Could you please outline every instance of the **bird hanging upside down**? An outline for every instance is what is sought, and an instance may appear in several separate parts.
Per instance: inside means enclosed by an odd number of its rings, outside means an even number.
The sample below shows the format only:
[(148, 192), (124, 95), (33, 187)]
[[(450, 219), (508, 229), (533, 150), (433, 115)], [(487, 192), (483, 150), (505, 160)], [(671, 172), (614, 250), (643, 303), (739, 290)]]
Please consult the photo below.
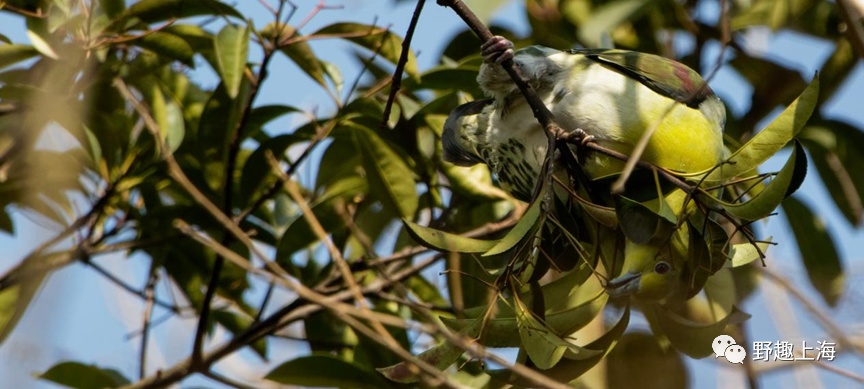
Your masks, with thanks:
[[(530, 107), (500, 63), (510, 59), (554, 116), (554, 120), (567, 132), (582, 131), (601, 146), (629, 155), (645, 132), (654, 130), (640, 159), (670, 170), (684, 173), (706, 171), (719, 163), (730, 154), (723, 143), (722, 134), (725, 122), (725, 107), (699, 74), (684, 64), (659, 56), (622, 50), (575, 49), (563, 51), (541, 46), (531, 46), (513, 52), (513, 43), (501, 37), (495, 37), (481, 47), (484, 58), (477, 80), (481, 88), (490, 98), (461, 105), (452, 111), (445, 125), (442, 140), (445, 160), (462, 167), (485, 162), (497, 177), (500, 185), (518, 199), (529, 202), (537, 184), (548, 146), (547, 135), (535, 118)], [(643, 273), (653, 272), (652, 277), (665, 280), (671, 275), (683, 275), (681, 262), (687, 261), (687, 223), (681, 223), (662, 237), (643, 242), (635, 242), (628, 237), (625, 244), (623, 272), (607, 286), (611, 295), (649, 294), (652, 299), (661, 299), (665, 294), (641, 285)], [(620, 173), (625, 162), (597, 153), (586, 153), (579, 161), (579, 167), (588, 179), (595, 180)], [(675, 210), (680, 220), (686, 220), (694, 207)]]

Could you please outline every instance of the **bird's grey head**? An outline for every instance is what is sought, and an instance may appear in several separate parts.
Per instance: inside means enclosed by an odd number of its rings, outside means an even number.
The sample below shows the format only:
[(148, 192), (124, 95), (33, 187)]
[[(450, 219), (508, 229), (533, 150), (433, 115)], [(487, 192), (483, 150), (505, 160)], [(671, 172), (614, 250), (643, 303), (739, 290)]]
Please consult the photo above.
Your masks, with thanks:
[(463, 104), (453, 109), (449, 115), (444, 125), (442, 138), (443, 156), (445, 161), (452, 163), (458, 166), (470, 166), (485, 162), (476, 154), (475, 147), (471, 144), (477, 142), (476, 136), (478, 129), (478, 124), (477, 115), (487, 106), (493, 102), (492, 98), (491, 99), (478, 100)]

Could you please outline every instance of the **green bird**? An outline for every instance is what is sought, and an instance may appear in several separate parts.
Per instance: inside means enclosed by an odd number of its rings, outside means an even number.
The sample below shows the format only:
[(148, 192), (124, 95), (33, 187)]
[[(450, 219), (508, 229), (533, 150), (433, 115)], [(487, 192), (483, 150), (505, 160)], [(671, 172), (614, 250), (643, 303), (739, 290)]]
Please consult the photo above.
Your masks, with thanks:
[[(445, 160), (461, 166), (486, 163), (504, 188), (521, 200), (529, 200), (546, 153), (547, 138), (524, 98), (498, 62), (510, 58), (554, 115), (556, 122), (567, 131), (583, 130), (600, 145), (629, 155), (646, 130), (655, 128), (641, 159), (675, 171), (696, 172), (712, 168), (729, 154), (721, 139), (725, 120), (725, 107), (699, 74), (684, 64), (659, 56), (623, 50), (596, 50), (576, 49), (563, 51), (541, 46), (532, 46), (512, 52), (512, 43), (501, 37), (495, 37), (483, 46), (486, 60), (481, 67), (477, 80), (481, 88), (492, 99), (470, 102), (453, 110), (445, 126), (442, 140)], [(594, 152), (581, 161), (582, 169), (593, 179), (620, 173), (623, 162)]]
[[(518, 200), (530, 201), (547, 151), (547, 136), (535, 118), (530, 107), (500, 63), (509, 59), (531, 85), (565, 131), (583, 131), (601, 146), (629, 155), (644, 133), (653, 131), (640, 160), (675, 171), (686, 173), (705, 171), (717, 165), (729, 155), (722, 136), (725, 123), (725, 106), (697, 72), (683, 64), (660, 56), (622, 50), (600, 50), (578, 49), (563, 51), (541, 46), (531, 46), (514, 52), (512, 43), (501, 37), (496, 37), (483, 45), (484, 63), (481, 67), (477, 80), (481, 88), (490, 98), (461, 105), (452, 111), (444, 127), (442, 142), (445, 160), (463, 167), (485, 162), (496, 176), (500, 185)], [(677, 226), (647, 241), (624, 239), (622, 272), (607, 283), (607, 292), (613, 297), (633, 295), (640, 299), (663, 302), (686, 288), (689, 235), (686, 223), (680, 222)], [(578, 165), (591, 181), (620, 173), (625, 162), (601, 154), (588, 152), (581, 155)], [(686, 220), (694, 210), (691, 203), (686, 210), (681, 190), (665, 195), (679, 220)]]

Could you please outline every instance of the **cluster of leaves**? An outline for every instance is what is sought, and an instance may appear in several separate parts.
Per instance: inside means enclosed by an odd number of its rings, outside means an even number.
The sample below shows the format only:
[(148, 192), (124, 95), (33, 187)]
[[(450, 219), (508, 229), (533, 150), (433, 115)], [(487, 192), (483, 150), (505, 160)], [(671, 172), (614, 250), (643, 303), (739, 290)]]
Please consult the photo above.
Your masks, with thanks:
[[(20, 0), (3, 2), (0, 9), (26, 20), (28, 45), (0, 37), (0, 230), (15, 232), (9, 213), (14, 206), (60, 225), (60, 232), (0, 277), (0, 340), (7, 338), (50, 272), (77, 261), (104, 273), (98, 262), (101, 255), (120, 251), (145, 253), (152, 263), (143, 289), (106, 277), (161, 310), (200, 318), (190, 359), (148, 377), (142, 363), (139, 387), (169, 385), (195, 373), (208, 374), (214, 362), (245, 346), (267, 359), (269, 338), (291, 323), (302, 321), (312, 354), (286, 361), (266, 378), (293, 385), (385, 387), (392, 384), (372, 369), (395, 365), (408, 358), (401, 352), (414, 349), (408, 329), (391, 325), (375, 333), (376, 316), (419, 325), (436, 338), (452, 340), (434, 348), (440, 370), (462, 358), (463, 369), (438, 376), (425, 369), (420, 376), (477, 386), (494, 377), (507, 380), (509, 372), (488, 372), (462, 356), (465, 336), (478, 338), (489, 347), (523, 347), (537, 367), (569, 368), (560, 380), (574, 377), (606, 357), (610, 363), (633, 364), (611, 346), (641, 344), (643, 334), (626, 332), (629, 310), (612, 327), (581, 348), (561, 339), (595, 318), (609, 302), (591, 268), (583, 266), (509, 304), (495, 302), (493, 283), (511, 265), (514, 250), (524, 256), (548, 215), (536, 204), (516, 224), (517, 203), (495, 186), (484, 166), (464, 170), (442, 163), (439, 137), (447, 114), (461, 102), (481, 97), (475, 81), (480, 64), (475, 40), (467, 31), (451, 40), (439, 66), (420, 73), (413, 55), (408, 55), (402, 89), (385, 119), (386, 89), (401, 54), (402, 39), (384, 28), (354, 23), (336, 23), (307, 34), (294, 20), (289, 1), (274, 1), (272, 23), (258, 27), (229, 4), (215, 0), (81, 0)], [(770, 20), (773, 28), (790, 28), (836, 41), (836, 52), (826, 61), (819, 97), (802, 98), (798, 105), (816, 104), (816, 118), (799, 135), (838, 205), (852, 224), (861, 222), (862, 173), (853, 169), (864, 147), (859, 128), (818, 116), (818, 107), (831, 96), (855, 64), (851, 44), (837, 32), (838, 11), (831, 1), (797, 1), (795, 7), (779, 10), (768, 0), (732, 10), (734, 32)], [(691, 19), (693, 4), (676, 2), (559, 0), (526, 3), (533, 36), (516, 42), (566, 48), (577, 42), (591, 46), (608, 30), (618, 47), (670, 54), (671, 43), (662, 38), (680, 32), (693, 35), (697, 47), (681, 59), (698, 70), (706, 44), (721, 38), (722, 26)], [(756, 124), (780, 104), (788, 104), (807, 85), (799, 74), (732, 46), (736, 58), (729, 63), (754, 85), (752, 108), (726, 125), (733, 144), (748, 144)], [(257, 100), (273, 57), (284, 55), (331, 96), (337, 109), (293, 128), (273, 130), (267, 123), (303, 111), (287, 105), (261, 105)], [(787, 199), (783, 207), (801, 246), (814, 285), (832, 302), (838, 297), (842, 270), (830, 239), (803, 203)], [(308, 41), (315, 39), (344, 39), (355, 45), (368, 77), (346, 94), (340, 69), (320, 58)], [(67, 361), (47, 370), (41, 378), (72, 387), (123, 386), (134, 380), (111, 370)], [(795, 167), (803, 156), (799, 149), (772, 183), (749, 194), (766, 202), (757, 208), (759, 218), (795, 186)], [(793, 108), (792, 123), (785, 114), (774, 123), (787, 134), (767, 136), (776, 147), (741, 165), (751, 169), (786, 143), (803, 124)], [(285, 289), (303, 296), (279, 310), (248, 297), (254, 285)], [(735, 281), (731, 306), (747, 296), (748, 265), (722, 276)], [(201, 343), (217, 325), (232, 334), (232, 340), (203, 355)], [(69, 133), (76, 145), (59, 149), (42, 147), (39, 140), (48, 132)], [(447, 294), (419, 272), (442, 261), (446, 268)], [(188, 73), (208, 68), (220, 81), (216, 88), (205, 88)], [(175, 301), (152, 286), (160, 276), (183, 294)], [(456, 253), (438, 256), (415, 244), (413, 238)], [(311, 164), (317, 167), (314, 180), (297, 180), (296, 171)], [(348, 307), (357, 296), (345, 290), (354, 290), (366, 297), (359, 314)], [(491, 305), (500, 313), (489, 320), (471, 320), (485, 315)], [(699, 338), (674, 339), (669, 339), (682, 349)], [(517, 273), (535, 281), (544, 271)], [(545, 319), (533, 314), (543, 300)], [(257, 44), (263, 58), (248, 58)], [(272, 248), (273, 256), (260, 255), (260, 247)], [(516, 288), (505, 292), (518, 297), (526, 291)], [(454, 340), (444, 327), (464, 334)], [(513, 380), (536, 380), (529, 372)], [(437, 316), (452, 313), (442, 326)], [(421, 355), (413, 364), (431, 361)]]

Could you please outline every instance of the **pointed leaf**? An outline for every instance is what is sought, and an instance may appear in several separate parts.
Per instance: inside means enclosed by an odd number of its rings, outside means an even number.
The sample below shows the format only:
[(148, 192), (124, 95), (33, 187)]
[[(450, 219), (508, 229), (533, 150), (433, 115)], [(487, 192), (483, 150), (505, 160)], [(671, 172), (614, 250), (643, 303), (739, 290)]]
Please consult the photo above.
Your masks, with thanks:
[(492, 240), (493, 241), (469, 238), (412, 223), (406, 219), (402, 220), (409, 233), (414, 239), (428, 247), (445, 251), (459, 252), (464, 253), (476, 253), (485, 252), (495, 246), (498, 241)]
[(729, 159), (719, 167), (708, 174), (706, 181), (712, 182), (723, 181), (754, 170), (777, 152), (796, 136), (810, 117), (818, 100), (819, 82), (818, 77), (814, 77), (813, 81), (809, 85), (793, 103), (788, 106), (785, 110), (764, 129), (758, 133), (739, 149), (733, 153)]
[(517, 223), (496, 245), (484, 253), (483, 256), (490, 256), (500, 254), (509, 250), (515, 246), (527, 236), (536, 228), (540, 219), (542, 205), (542, 201), (534, 201), (529, 207)]
[(233, 99), (237, 97), (246, 67), (248, 52), (248, 47), (250, 32), (247, 27), (228, 24), (222, 28), (216, 37), (214, 45), (217, 61), (219, 65), (218, 71), (225, 86), (228, 96)]
[(731, 214), (744, 220), (754, 221), (767, 217), (789, 196), (798, 188), (803, 181), (806, 174), (807, 159), (801, 145), (796, 141), (795, 146), (792, 153), (784, 166), (774, 179), (760, 192), (746, 202), (731, 204), (721, 202), (722, 206)]
[(340, 131), (349, 131), (362, 158), (363, 165), (370, 183), (370, 193), (388, 208), (404, 218), (413, 218), (418, 205), (418, 199), (415, 187), (414, 174), (404, 161), (387, 143), (371, 130), (359, 125), (353, 124), (336, 129)]
[(0, 68), (2, 68), (33, 57), (38, 55), (40, 53), (33, 47), (28, 45), (14, 44), (5, 44), (0, 46)]
[(122, 376), (117, 370), (100, 368), (94, 365), (87, 365), (77, 362), (62, 362), (52, 367), (47, 371), (41, 374), (39, 378), (65, 386), (78, 389), (98, 389), (118, 387), (129, 383), (128, 379)]

